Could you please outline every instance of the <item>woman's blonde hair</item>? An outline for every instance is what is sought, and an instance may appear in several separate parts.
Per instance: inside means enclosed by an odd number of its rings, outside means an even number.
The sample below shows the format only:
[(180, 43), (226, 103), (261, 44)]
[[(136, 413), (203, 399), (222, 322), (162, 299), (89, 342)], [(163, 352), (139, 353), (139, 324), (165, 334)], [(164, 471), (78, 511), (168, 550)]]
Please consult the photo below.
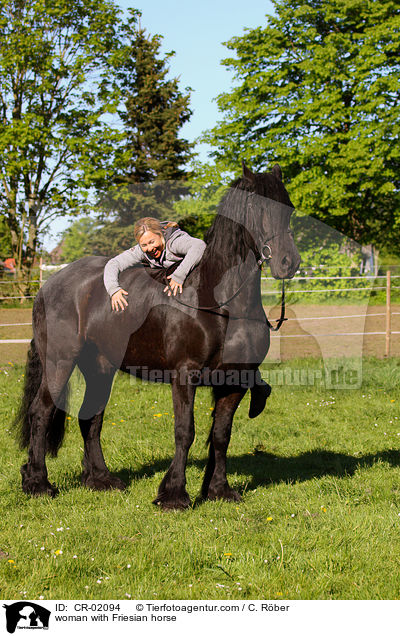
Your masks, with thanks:
[(138, 242), (145, 232), (149, 231), (160, 236), (164, 241), (163, 231), (170, 227), (178, 227), (178, 224), (172, 221), (167, 223), (163, 224), (157, 219), (152, 217), (145, 217), (140, 219), (135, 223), (134, 230), (134, 235), (137, 242)]

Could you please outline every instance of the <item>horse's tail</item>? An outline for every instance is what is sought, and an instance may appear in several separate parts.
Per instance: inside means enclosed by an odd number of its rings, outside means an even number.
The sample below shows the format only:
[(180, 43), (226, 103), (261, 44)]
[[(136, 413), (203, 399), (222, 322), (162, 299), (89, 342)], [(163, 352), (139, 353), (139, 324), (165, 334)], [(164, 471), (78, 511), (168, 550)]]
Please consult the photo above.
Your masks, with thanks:
[[(31, 427), (32, 423), (30, 413), (32, 404), (39, 390), (42, 381), (43, 373), (43, 365), (36, 347), (35, 340), (31, 339), (30, 348), (28, 354), (24, 379), (23, 396), (17, 413), (14, 422), (17, 432), (20, 448), (24, 449), (29, 447), (31, 435)], [(58, 405), (54, 407), (48, 428), (46, 438), (46, 452), (56, 456), (64, 438), (65, 428), (66, 407), (68, 394), (68, 384), (64, 389), (58, 401)]]
[(32, 403), (39, 389), (41, 383), (43, 371), (42, 363), (37, 350), (34, 339), (32, 339), (28, 353), (24, 379), (23, 396), (17, 413), (14, 422), (17, 432), (20, 448), (23, 449), (29, 447), (31, 428), (31, 423), (29, 413)]

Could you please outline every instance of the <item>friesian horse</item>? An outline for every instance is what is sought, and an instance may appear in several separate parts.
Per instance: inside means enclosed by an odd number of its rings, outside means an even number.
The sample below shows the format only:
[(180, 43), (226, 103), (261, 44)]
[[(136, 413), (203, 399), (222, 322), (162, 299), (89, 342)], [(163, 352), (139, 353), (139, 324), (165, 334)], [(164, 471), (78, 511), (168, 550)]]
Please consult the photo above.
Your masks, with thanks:
[[(29, 460), (21, 469), (23, 491), (35, 495), (46, 494), (54, 496), (58, 490), (49, 482), (45, 460), (46, 452), (55, 457), (64, 437), (68, 381), (76, 364), (86, 381), (86, 389), (79, 415), (79, 424), (84, 442), (82, 483), (91, 489), (125, 488), (124, 483), (108, 471), (103, 455), (100, 440), (104, 411), (110, 395), (114, 375), (118, 369), (142, 377), (153, 370), (155, 379), (171, 383), (175, 422), (175, 456), (160, 485), (155, 502), (165, 508), (187, 508), (190, 504), (185, 475), (188, 452), (194, 438), (194, 401), (196, 386), (212, 386), (215, 401), (212, 426), (209, 437), (209, 454), (201, 495), (210, 499), (240, 500), (239, 494), (229, 486), (226, 474), (226, 459), (234, 413), (247, 390), (253, 391), (258, 378), (257, 371), (269, 348), (269, 330), (261, 299), (260, 281), (262, 261), (267, 257), (274, 277), (278, 279), (291, 278), (299, 267), (300, 259), (289, 224), (293, 206), (283, 184), (280, 166), (276, 164), (270, 173), (254, 173), (243, 164), (243, 176), (235, 180), (220, 202), (217, 214), (206, 238), (207, 246), (201, 261), (186, 279), (183, 294), (177, 299), (164, 293), (165, 279), (155, 270), (141, 266), (130, 268), (121, 274), (121, 284), (129, 293), (129, 306), (122, 312), (113, 312), (102, 279), (106, 258), (93, 256), (78, 260), (52, 276), (39, 291), (33, 306), (33, 337), (28, 357), (23, 398), (17, 418), (21, 448), (29, 448)], [(265, 407), (265, 399), (261, 406), (250, 402), (253, 416)]]

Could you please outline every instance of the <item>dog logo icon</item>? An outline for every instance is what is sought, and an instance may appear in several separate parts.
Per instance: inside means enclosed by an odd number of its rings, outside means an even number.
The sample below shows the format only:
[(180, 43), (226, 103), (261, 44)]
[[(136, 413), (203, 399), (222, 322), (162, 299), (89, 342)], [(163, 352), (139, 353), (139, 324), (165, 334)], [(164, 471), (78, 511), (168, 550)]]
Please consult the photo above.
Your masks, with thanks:
[(3, 605), (6, 611), (6, 625), (8, 633), (13, 634), (16, 629), (48, 629), (50, 615), (50, 611), (33, 602), (28, 602), (22, 601), (7, 605)]

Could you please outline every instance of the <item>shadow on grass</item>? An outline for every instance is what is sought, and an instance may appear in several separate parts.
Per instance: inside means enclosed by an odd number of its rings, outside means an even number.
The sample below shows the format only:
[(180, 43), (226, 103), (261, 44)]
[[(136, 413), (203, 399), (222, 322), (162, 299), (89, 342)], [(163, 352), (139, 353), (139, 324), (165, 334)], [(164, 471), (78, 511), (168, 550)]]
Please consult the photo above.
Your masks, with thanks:
[(254, 454), (234, 457), (228, 459), (228, 466), (229, 472), (247, 475), (250, 479), (246, 487), (250, 489), (274, 484), (302, 482), (328, 475), (339, 477), (353, 476), (357, 469), (368, 468), (379, 462), (383, 462), (395, 467), (400, 466), (400, 452), (393, 450), (382, 451), (361, 456), (354, 456), (320, 449), (316, 449), (291, 457), (280, 456), (257, 450)]
[[(249, 477), (246, 488), (253, 488), (281, 483), (302, 482), (327, 475), (331, 475), (339, 477), (352, 476), (357, 469), (370, 467), (379, 462), (383, 462), (395, 467), (400, 466), (400, 452), (395, 450), (389, 450), (361, 456), (355, 456), (318, 449), (290, 457), (279, 456), (263, 451), (257, 450), (252, 454), (228, 457), (228, 477), (235, 473)], [(164, 473), (168, 470), (172, 458), (165, 458), (145, 464), (138, 470), (132, 468), (122, 469), (114, 474), (124, 481), (128, 486), (134, 481), (153, 477), (156, 473)], [(188, 467), (194, 466), (203, 472), (206, 465), (206, 460), (189, 459)]]
[[(302, 482), (329, 475), (340, 477), (352, 476), (359, 469), (371, 467), (378, 462), (384, 462), (393, 467), (400, 467), (400, 452), (395, 450), (387, 450), (361, 456), (355, 456), (318, 449), (291, 457), (279, 456), (260, 450), (256, 450), (251, 454), (227, 457), (228, 479), (232, 480), (232, 474), (247, 476), (245, 490), (254, 489), (260, 486), (268, 486), (273, 484)], [(143, 465), (139, 469), (127, 468), (112, 473), (123, 480), (128, 487), (135, 481), (151, 478), (158, 473), (165, 474), (169, 467), (172, 457), (152, 461)], [(65, 485), (66, 489), (79, 487), (81, 483), (80, 474), (68, 474)], [(207, 459), (189, 459), (187, 467), (195, 467), (204, 473)]]

